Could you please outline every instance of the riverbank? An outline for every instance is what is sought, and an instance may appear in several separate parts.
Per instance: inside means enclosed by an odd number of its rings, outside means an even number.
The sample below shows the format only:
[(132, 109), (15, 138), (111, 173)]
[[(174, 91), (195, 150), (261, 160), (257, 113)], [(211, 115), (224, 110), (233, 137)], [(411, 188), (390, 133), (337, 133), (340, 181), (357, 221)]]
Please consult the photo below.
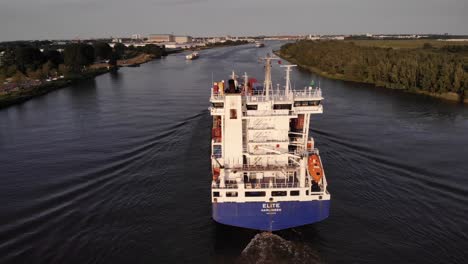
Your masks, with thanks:
[(210, 49), (217, 48), (225, 47), (238, 46), (242, 45), (251, 44), (250, 42), (246, 41), (231, 41), (227, 42), (214, 44), (210, 44), (205, 46), (201, 46), (194, 48), (188, 50), (198, 51)]
[(281, 58), (286, 60), (296, 65), (300, 68), (319, 75), (331, 79), (349, 81), (358, 83), (362, 83), (375, 85), (375, 87), (378, 87), (390, 89), (399, 90), (410, 93), (424, 95), (436, 98), (454, 102), (458, 102), (468, 104), (468, 99), (454, 92), (436, 93), (414, 88), (410, 89), (405, 88), (396, 86), (392, 87), (383, 83), (373, 82), (366, 82), (347, 77), (343, 74), (332, 74), (315, 67), (303, 64), (293, 57), (285, 54), (282, 54), (280, 50), (272, 52)]
[(18, 87), (11, 91), (1, 94), (0, 95), (0, 109), (5, 108), (12, 105), (22, 103), (32, 98), (44, 95), (55, 90), (63, 88), (84, 80), (90, 79), (102, 74), (110, 72), (113, 68), (109, 68), (100, 68), (84, 73), (80, 75), (74, 75), (68, 78), (64, 79), (60, 79), (48, 82), (45, 82), (41, 84), (36, 86), (24, 87)]
[[(67, 78), (45, 81), (41, 81), (40, 85), (31, 85), (26, 87), (19, 85), (10, 91), (6, 92), (0, 93), (0, 109), (16, 104), (22, 103), (32, 98), (44, 95), (55, 90), (63, 88), (79, 82), (83, 80), (94, 78), (99, 75), (107, 73), (113, 70), (118, 70), (118, 68), (112, 67), (107, 63), (96, 63), (89, 66), (86, 72), (78, 74), (69, 74)], [(121, 60), (117, 60), (117, 67), (135, 67), (153, 60), (160, 58), (150, 54), (143, 53), (129, 59)]]
[[(96, 63), (89, 66), (86, 72), (79, 74), (69, 74), (68, 78), (45, 81), (46, 80), (38, 81), (40, 84), (23, 86), (25, 85), (18, 85), (12, 89), (0, 93), (0, 109), (16, 104), (22, 103), (35, 97), (41, 96), (58, 89), (64, 88), (80, 81), (93, 78), (97, 76), (117, 69), (112, 67), (107, 63)], [(146, 63), (155, 59), (159, 59), (162, 57), (147, 53), (143, 53), (128, 59), (122, 59), (117, 61), (117, 67), (137, 67), (142, 64)], [(211, 45), (203, 48), (203, 50), (221, 47), (235, 46), (249, 44), (247, 43), (242, 43), (235, 42), (221, 45)], [(185, 51), (186, 50), (168, 50), (164, 55), (164, 56)]]

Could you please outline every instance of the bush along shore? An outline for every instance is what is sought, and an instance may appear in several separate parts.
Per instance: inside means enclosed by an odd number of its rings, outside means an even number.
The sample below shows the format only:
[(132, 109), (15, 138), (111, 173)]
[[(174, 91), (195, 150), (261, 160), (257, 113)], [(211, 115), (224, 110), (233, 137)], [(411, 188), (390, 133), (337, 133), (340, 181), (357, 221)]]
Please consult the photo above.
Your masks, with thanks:
[[(121, 43), (117, 43), (112, 47), (105, 42), (83, 43), (71, 43), (58, 47), (49, 45), (43, 41), (34, 42), (20, 42), (0, 43), (0, 109), (11, 105), (24, 102), (34, 97), (43, 95), (51, 91), (68, 86), (76, 82), (86, 79), (93, 78), (98, 75), (112, 71), (116, 71), (120, 67), (132, 67), (184, 50), (166, 50), (164, 46), (149, 44), (137, 47), (131, 46), (127, 47)], [(204, 49), (219, 47), (240, 45), (248, 43), (244, 41), (228, 41), (223, 43), (208, 44)]]
[(341, 41), (311, 41), (305, 40), (283, 45), (275, 54), (292, 63), (296, 64), (300, 67), (328, 78), (373, 84), (379, 87), (383, 87), (421, 94), (453, 101), (468, 103), (468, 46), (446, 46), (435, 48), (426, 44), (423, 48), (401, 49), (361, 46), (353, 42)]
[(95, 69), (84, 72), (78, 75), (68, 75), (66, 79), (65, 77), (59, 78), (53, 78), (56, 80), (44, 81), (26, 82), (17, 84), (14, 88), (4, 92), (0, 93), (0, 109), (16, 104), (24, 102), (32, 98), (43, 95), (55, 90), (71, 85), (76, 82), (88, 79), (94, 78), (95, 76), (109, 72), (111, 70), (116, 70), (116, 68), (109, 69), (107, 68), (98, 68), (100, 69)]
[(111, 71), (115, 71), (124, 66), (135, 66), (166, 55), (165, 48), (150, 44), (142, 47), (127, 47), (119, 42), (112, 47), (105, 42), (85, 43), (70, 43), (62, 47), (42, 47), (34, 46), (39, 42), (25, 43), (19, 43), (0, 43), (1, 60), (0, 67), (0, 108), (23, 102), (32, 98), (69, 85), (82, 80), (93, 78), (98, 75)]

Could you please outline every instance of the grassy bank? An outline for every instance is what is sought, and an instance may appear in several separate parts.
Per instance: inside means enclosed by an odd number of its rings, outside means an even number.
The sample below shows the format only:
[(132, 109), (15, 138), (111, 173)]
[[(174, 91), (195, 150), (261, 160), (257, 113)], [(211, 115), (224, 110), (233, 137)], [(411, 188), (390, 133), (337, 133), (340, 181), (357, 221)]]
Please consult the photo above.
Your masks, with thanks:
[(422, 48), (426, 45), (429, 45), (435, 48), (442, 48), (446, 46), (463, 46), (468, 45), (467, 41), (445, 41), (439, 40), (421, 39), (416, 40), (347, 40), (344, 42), (352, 42), (359, 46), (372, 47), (386, 48), (399, 49), (413, 49)]
[(327, 72), (321, 70), (316, 67), (309, 66), (301, 64), (295, 59), (293, 57), (282, 54), (280, 51), (273, 51), (276, 55), (294, 64), (298, 65), (300, 68), (319, 75), (331, 79), (347, 81), (350, 81), (358, 83), (374, 84), (376, 87), (380, 87), (399, 90), (403, 90), (403, 91), (416, 94), (420, 94), (446, 100), (457, 102), (462, 102), (468, 105), (468, 98), (461, 98), (459, 94), (452, 92), (438, 93), (425, 91), (420, 89), (409, 89), (392, 87), (377, 83), (366, 82), (347, 77), (342, 74), (331, 74)]
[[(358, 41), (300, 41), (296, 43), (283, 45), (280, 51), (274, 52), (279, 56), (295, 64), (304, 69), (328, 78), (363, 83), (372, 84), (378, 87), (382, 87), (439, 98), (447, 100), (468, 103), (464, 93), (468, 92), (468, 74), (466, 70), (468, 66), (466, 62), (468, 47), (468, 43), (455, 45), (452, 43), (438, 44), (442, 41), (403, 40), (387, 41), (356, 40)], [(441, 46), (435, 47), (435, 43)]]

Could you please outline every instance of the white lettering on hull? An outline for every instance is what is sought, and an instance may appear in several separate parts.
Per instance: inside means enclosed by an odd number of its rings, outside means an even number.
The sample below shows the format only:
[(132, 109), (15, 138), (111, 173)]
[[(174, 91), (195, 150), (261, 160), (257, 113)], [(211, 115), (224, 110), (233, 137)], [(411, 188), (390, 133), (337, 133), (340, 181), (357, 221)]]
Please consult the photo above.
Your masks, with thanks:
[(279, 203), (263, 203), (262, 206), (261, 212), (263, 212), (267, 214), (276, 214), (277, 212), (281, 212), (282, 210)]

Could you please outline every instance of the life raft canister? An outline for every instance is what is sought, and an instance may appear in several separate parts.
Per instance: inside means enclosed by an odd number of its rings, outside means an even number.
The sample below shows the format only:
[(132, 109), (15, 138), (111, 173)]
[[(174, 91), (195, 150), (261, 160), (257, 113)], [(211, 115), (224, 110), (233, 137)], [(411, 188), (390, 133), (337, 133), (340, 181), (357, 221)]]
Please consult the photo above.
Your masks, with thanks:
[(224, 95), (224, 80), (220, 82), (218, 82), (218, 84), (219, 94), (222, 95)]
[(297, 119), (295, 121), (295, 129), (300, 130), (302, 130), (304, 126), (304, 114), (299, 114)]
[(214, 82), (213, 87), (213, 94), (218, 94), (219, 92), (219, 87), (217, 82)]
[(217, 181), (219, 177), (220, 173), (220, 168), (216, 167), (214, 167), (212, 173), (214, 182), (215, 181)]
[(316, 183), (319, 183), (323, 176), (323, 170), (318, 155), (314, 154), (312, 155), (310, 155), (308, 159), (308, 164), (309, 172)]

